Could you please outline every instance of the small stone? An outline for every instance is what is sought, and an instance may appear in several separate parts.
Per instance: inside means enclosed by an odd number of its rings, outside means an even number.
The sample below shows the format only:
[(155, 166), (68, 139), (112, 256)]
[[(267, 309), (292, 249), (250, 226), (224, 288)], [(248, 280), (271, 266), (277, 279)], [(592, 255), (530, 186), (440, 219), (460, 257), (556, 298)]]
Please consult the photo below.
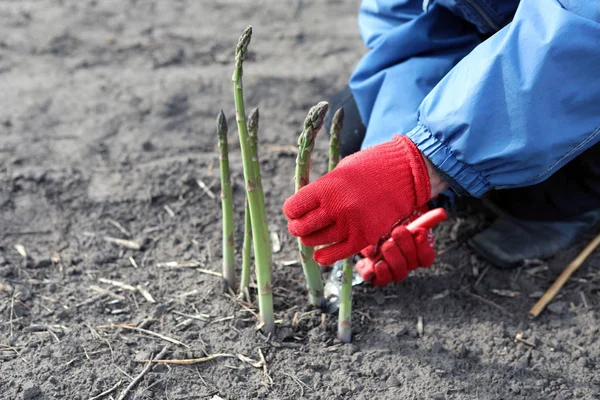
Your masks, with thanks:
[(522, 356), (519, 360), (519, 363), (524, 367), (529, 367), (531, 359), (531, 352), (528, 352)]
[(391, 387), (395, 387), (400, 386), (400, 383), (396, 377), (397, 376), (392, 375), (387, 379), (386, 384)]
[(558, 302), (554, 302), (547, 306), (547, 309), (552, 312), (556, 314), (560, 314), (564, 312), (567, 306), (567, 304), (563, 301), (556, 301)]
[(438, 341), (437, 341), (433, 343), (431, 350), (434, 353), (441, 353), (445, 351), (445, 349), (442, 343)]
[(385, 302), (385, 296), (383, 292), (377, 292), (372, 296), (377, 305), (383, 305)]
[(591, 365), (591, 364), (590, 360), (586, 357), (582, 357), (577, 360), (578, 365), (583, 368), (590, 367)]
[(513, 393), (518, 394), (519, 394), (521, 390), (518, 384), (517, 383), (513, 383), (510, 385), (510, 389)]
[(161, 304), (160, 304), (156, 306), (153, 313), (153, 317), (155, 318), (159, 318), (166, 313), (167, 310), (165, 305)]
[(470, 351), (469, 350), (464, 344), (461, 344), (458, 350), (458, 357), (460, 358), (464, 358), (468, 357)]
[(354, 344), (347, 344), (343, 346), (344, 354), (348, 355), (352, 355), (358, 352), (359, 352), (359, 347)]
[(149, 360), (151, 357), (152, 356), (150, 352), (145, 350), (144, 350), (137, 352), (135, 356), (135, 360), (138, 361)]
[(151, 141), (147, 140), (142, 143), (142, 149), (147, 152), (153, 151), (155, 148), (155, 147)]
[(42, 392), (39, 386), (32, 382), (28, 382), (23, 385), (23, 400), (37, 400), (42, 398)]
[(308, 386), (310, 386), (312, 383), (312, 378), (310, 374), (301, 374), (296, 377), (299, 379), (299, 380)]
[(563, 350), (563, 346), (562, 345), (559, 341), (555, 339), (551, 339), (549, 342), (549, 346), (554, 350), (552, 351), (559, 351)]
[(49, 358), (51, 357), (53, 353), (52, 350), (48, 347), (44, 348), (40, 351), (40, 358)]
[(334, 389), (334, 393), (339, 396), (343, 396), (349, 392), (350, 392), (350, 389), (346, 387), (342, 386), (336, 386)]
[(33, 268), (38, 269), (47, 268), (53, 265), (52, 261), (49, 259), (41, 259), (36, 262), (35, 263)]
[(158, 364), (151, 370), (155, 373), (165, 373), (169, 370), (167, 365), (165, 364)]
[(355, 352), (351, 357), (353, 363), (362, 363), (364, 356), (365, 355), (361, 352)]

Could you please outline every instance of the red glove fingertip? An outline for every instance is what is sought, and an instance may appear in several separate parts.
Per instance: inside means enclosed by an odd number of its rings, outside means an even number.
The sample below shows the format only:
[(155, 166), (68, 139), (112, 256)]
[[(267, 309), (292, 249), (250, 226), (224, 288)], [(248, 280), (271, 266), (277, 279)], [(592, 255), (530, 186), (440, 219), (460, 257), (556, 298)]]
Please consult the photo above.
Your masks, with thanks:
[(371, 282), (375, 276), (374, 263), (370, 258), (365, 258), (360, 260), (356, 263), (355, 267), (357, 271), (365, 282)]
[(372, 282), (376, 286), (385, 286), (393, 282), (393, 276), (390, 270), (389, 265), (383, 260), (376, 263), (374, 268), (375, 270), (375, 277)]
[(434, 263), (435, 257), (435, 251), (431, 244), (429, 239), (430, 233), (429, 229), (417, 228), (413, 234), (415, 246), (416, 246), (418, 261), (419, 265), (423, 267), (430, 267)]
[(407, 276), (408, 272), (407, 267), (407, 262), (405, 256), (399, 248), (394, 241), (386, 241), (381, 247), (381, 251), (382, 257), (385, 261), (388, 266), (391, 273), (393, 277), (393, 281), (397, 281), (396, 282), (404, 280)]

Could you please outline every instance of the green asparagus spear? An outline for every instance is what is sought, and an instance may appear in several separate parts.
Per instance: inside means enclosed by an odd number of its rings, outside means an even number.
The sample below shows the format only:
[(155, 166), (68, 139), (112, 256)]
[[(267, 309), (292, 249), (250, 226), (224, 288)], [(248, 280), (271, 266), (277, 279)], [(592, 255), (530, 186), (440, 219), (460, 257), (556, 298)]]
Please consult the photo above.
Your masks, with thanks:
[(255, 265), (258, 289), (259, 311), (264, 332), (270, 333), (274, 331), (274, 321), (271, 279), (270, 246), (268, 232), (268, 227), (263, 220), (264, 210), (261, 210), (261, 204), (264, 204), (264, 199), (260, 199), (260, 193), (257, 179), (252, 161), (252, 153), (249, 141), (244, 103), (242, 78), (243, 72), (243, 63), (252, 33), (252, 28), (248, 27), (243, 33), (239, 40), (236, 50), (235, 61), (235, 68), (232, 76), (236, 114), (236, 119), (239, 135), (247, 197), (250, 214), (254, 247)]
[(250, 301), (248, 288), (249, 288), (250, 279), (251, 263), (252, 230), (248, 201), (246, 198), (245, 205), (245, 212), (244, 235), (242, 255), (242, 268), (239, 294), (245, 296), (248, 301)]
[[(252, 236), (251, 229), (251, 222), (247, 199), (245, 205), (245, 213), (244, 240), (242, 256), (242, 270), (240, 288), (240, 294), (245, 295), (249, 301), (249, 297), (248, 288), (250, 279), (251, 257)], [(262, 181), (260, 173), (258, 154), (258, 140), (257, 136), (259, 115), (259, 111), (256, 107), (250, 114), (248, 118), (248, 127), (249, 143), (252, 154), (252, 160), (254, 172), (257, 178), (257, 189), (260, 193), (258, 197), (264, 199), (262, 188)], [(264, 201), (261, 207), (264, 211)], [(264, 215), (262, 220), (265, 220)]]
[(235, 284), (235, 272), (234, 241), (233, 206), (231, 182), (229, 169), (227, 136), (228, 130), (226, 119), (222, 109), (217, 118), (218, 143), (220, 152), (219, 156), (221, 181), (221, 193), (223, 236), (223, 266), (222, 275), (229, 288), (234, 288)]
[[(316, 135), (322, 126), (324, 117), (328, 109), (328, 102), (321, 102), (311, 108), (304, 122), (304, 129), (300, 135), (298, 143), (299, 149), (296, 162), (295, 181), (295, 188), (296, 192), (309, 183), (309, 178), (311, 166), (311, 153), (314, 148)], [(304, 274), (306, 279), (309, 292), (309, 302), (314, 305), (323, 308), (325, 304), (322, 279), (319, 265), (314, 261), (313, 256), (314, 248), (306, 246), (298, 239), (299, 247)]]
[(337, 165), (339, 161), (340, 155), (340, 138), (339, 136), (343, 125), (344, 113), (343, 108), (339, 108), (335, 113), (332, 119), (332, 124), (330, 130), (330, 137), (329, 158), (328, 171), (332, 171)]
[[(352, 300), (352, 281), (353, 275), (352, 262), (351, 258), (347, 258), (343, 262), (340, 299), (340, 305), (338, 319), (338, 339), (345, 343), (351, 342), (351, 322)], [(331, 171), (338, 165), (340, 154), (340, 133), (343, 125), (344, 113), (343, 107), (336, 111), (333, 117), (330, 132), (329, 165), (329, 171)]]

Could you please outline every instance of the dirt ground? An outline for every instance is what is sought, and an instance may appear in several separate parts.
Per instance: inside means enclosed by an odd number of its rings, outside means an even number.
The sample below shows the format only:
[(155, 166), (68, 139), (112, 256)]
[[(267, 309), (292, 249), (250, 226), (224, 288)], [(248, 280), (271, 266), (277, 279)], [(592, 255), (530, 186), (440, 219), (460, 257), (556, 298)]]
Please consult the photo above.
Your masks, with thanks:
[[(148, 364), (140, 362), (162, 352), (165, 359), (198, 358), (213, 354), (243, 355), (259, 362), (263, 353), (267, 368), (228, 356), (189, 366), (156, 364), (131, 388), (126, 399), (292, 399), (600, 399), (599, 290), (600, 256), (591, 257), (539, 319), (530, 321), (526, 312), (587, 240), (549, 262), (503, 272), (474, 257), (464, 239), (490, 221), (475, 205), (464, 205), (454, 217), (437, 229), (440, 255), (434, 267), (413, 274), (405, 282), (384, 288), (356, 287), (354, 294), (354, 342), (344, 346), (335, 340), (336, 315), (328, 315), (322, 328), (320, 314), (308, 308), (300, 265), (286, 265), (299, 258), (294, 240), (287, 234), (280, 206), (293, 189), (294, 146), (298, 130), (309, 107), (341, 88), (364, 50), (356, 26), (357, 1), (129, 0), (3, 0), (0, 5), (0, 399), (116, 399)], [(281, 238), (282, 250), (274, 255), (274, 282), (277, 334), (269, 339), (257, 331), (254, 315), (223, 293), (219, 278), (200, 270), (220, 271), (220, 211), (215, 116), (222, 107), (234, 127), (231, 90), (232, 54), (238, 35), (250, 23), (255, 30), (245, 71), (247, 108), (260, 106), (262, 165), (271, 228)], [(230, 133), (236, 215), (236, 241), (241, 244), (243, 205), (241, 163), (234, 128)], [(326, 171), (326, 140), (322, 136), (315, 153), (314, 177)], [(137, 242), (141, 250), (129, 249), (106, 240), (106, 236)], [(164, 263), (175, 262), (200, 268), (169, 268)], [(422, 336), (416, 328), (419, 316), (424, 321)], [(522, 332), (525, 342), (515, 342), (515, 334)], [(176, 340), (173, 344), (147, 331)], [(296, 312), (300, 317), (297, 327), (291, 323)]]

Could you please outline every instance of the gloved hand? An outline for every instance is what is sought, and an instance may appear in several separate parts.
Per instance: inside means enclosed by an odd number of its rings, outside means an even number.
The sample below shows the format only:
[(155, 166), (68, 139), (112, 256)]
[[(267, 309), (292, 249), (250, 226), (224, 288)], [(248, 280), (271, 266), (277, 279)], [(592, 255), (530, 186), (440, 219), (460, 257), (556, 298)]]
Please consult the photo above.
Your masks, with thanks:
[(445, 210), (439, 208), (427, 212), (412, 221), (408, 219), (402, 224), (397, 226), (392, 230), (390, 239), (385, 241), (381, 246), (369, 246), (360, 253), (365, 257), (357, 262), (356, 269), (361, 275), (364, 280), (378, 286), (384, 286), (390, 283), (404, 280), (409, 272), (419, 267), (428, 267), (432, 265), (435, 257), (434, 248), (434, 240), (431, 228), (447, 218)]
[(320, 265), (328, 265), (357, 253), (370, 244), (374, 244), (384, 235), (388, 233), (393, 225), (429, 200), (431, 193), (430, 181), (426, 165), (422, 155), (413, 143), (404, 136), (396, 135), (392, 140), (369, 148), (344, 158), (334, 170), (301, 189), (293, 196), (286, 200), (283, 210), (289, 220), (288, 227), (291, 234), (300, 238), (305, 245), (311, 246), (328, 245), (315, 251), (314, 258)]

